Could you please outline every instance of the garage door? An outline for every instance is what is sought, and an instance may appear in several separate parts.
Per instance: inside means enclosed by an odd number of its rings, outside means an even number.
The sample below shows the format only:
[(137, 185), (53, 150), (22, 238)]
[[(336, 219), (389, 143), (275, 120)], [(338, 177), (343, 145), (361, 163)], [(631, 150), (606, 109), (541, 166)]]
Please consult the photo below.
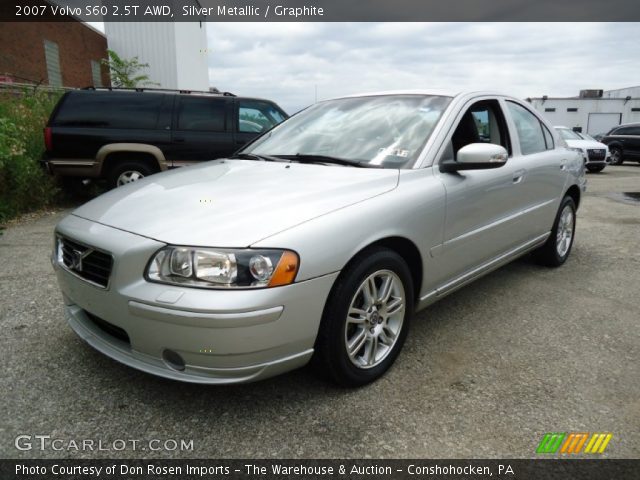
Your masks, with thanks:
[(621, 113), (589, 113), (587, 132), (592, 135), (606, 133), (612, 128), (620, 124), (622, 115)]

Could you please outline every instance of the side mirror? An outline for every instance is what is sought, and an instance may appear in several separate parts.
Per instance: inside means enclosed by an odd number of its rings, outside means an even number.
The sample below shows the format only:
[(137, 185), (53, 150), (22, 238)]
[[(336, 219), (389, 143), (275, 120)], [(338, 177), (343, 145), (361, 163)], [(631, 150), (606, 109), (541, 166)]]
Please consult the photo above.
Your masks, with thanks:
[(499, 168), (506, 164), (508, 157), (508, 152), (504, 147), (495, 144), (477, 143), (472, 143), (461, 148), (457, 154), (457, 160), (446, 160), (439, 165), (442, 172), (454, 172), (462, 170), (471, 170)]

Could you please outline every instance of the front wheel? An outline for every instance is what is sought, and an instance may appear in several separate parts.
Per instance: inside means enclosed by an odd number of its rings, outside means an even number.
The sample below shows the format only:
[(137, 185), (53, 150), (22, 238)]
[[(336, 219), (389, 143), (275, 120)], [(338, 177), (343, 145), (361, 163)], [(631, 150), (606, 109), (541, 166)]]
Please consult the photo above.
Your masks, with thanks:
[(412, 277), (406, 262), (395, 252), (387, 249), (377, 248), (365, 252), (358, 257), (344, 270), (334, 286), (325, 308), (316, 345), (316, 356), (324, 370), (339, 384), (352, 387), (367, 384), (382, 376), (395, 361), (405, 341), (413, 311), (414, 302)]
[(534, 256), (538, 262), (544, 265), (552, 267), (558, 267), (565, 263), (570, 253), (573, 244), (576, 221), (576, 208), (574, 200), (567, 195), (562, 201), (555, 220), (553, 228), (549, 237), (544, 245), (534, 252)]
[(156, 172), (149, 166), (145, 163), (137, 161), (127, 161), (129, 162), (124, 162), (113, 167), (109, 174), (108, 179), (109, 187), (112, 188), (120, 187), (134, 182), (152, 174)]
[(611, 157), (610, 163), (613, 165), (622, 165), (624, 161), (622, 149), (618, 147), (610, 147), (610, 159)]

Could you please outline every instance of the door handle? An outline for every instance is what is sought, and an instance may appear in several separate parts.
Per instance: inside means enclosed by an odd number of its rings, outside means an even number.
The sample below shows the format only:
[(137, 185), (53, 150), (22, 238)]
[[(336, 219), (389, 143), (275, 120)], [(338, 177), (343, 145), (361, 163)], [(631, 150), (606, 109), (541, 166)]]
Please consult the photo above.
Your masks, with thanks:
[(172, 140), (176, 143), (183, 143), (185, 142), (185, 138), (183, 137), (174, 137), (174, 140)]
[(522, 169), (515, 171), (513, 175), (513, 183), (516, 184), (520, 183), (522, 180), (526, 172), (526, 170), (525, 169)]

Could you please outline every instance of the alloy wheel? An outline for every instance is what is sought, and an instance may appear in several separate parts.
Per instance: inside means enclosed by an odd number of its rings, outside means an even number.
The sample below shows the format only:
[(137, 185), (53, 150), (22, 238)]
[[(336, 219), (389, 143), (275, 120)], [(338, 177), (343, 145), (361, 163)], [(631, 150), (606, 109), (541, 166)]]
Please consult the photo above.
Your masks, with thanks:
[(345, 343), (347, 354), (352, 364), (361, 369), (373, 368), (383, 362), (392, 350), (401, 332), (406, 308), (406, 297), (403, 284), (398, 275), (390, 270), (379, 270), (368, 276), (360, 285), (351, 301), (345, 325)]
[(556, 240), (556, 246), (558, 255), (562, 258), (566, 256), (572, 242), (574, 230), (574, 218), (575, 218), (573, 210), (570, 205), (566, 205), (562, 211), (558, 224)]

